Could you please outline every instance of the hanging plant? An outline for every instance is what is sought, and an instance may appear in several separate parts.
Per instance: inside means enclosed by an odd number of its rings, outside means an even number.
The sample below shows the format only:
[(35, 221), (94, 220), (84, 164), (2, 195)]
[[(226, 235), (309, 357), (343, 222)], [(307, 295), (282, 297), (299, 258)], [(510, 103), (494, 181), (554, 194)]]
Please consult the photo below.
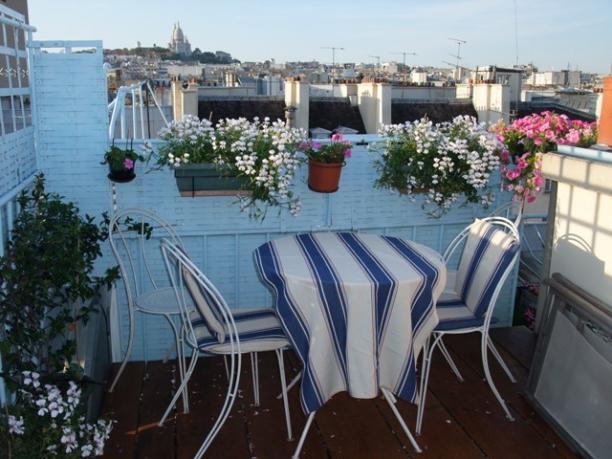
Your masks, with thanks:
[(132, 181), (136, 176), (135, 171), (136, 161), (144, 161), (144, 156), (140, 155), (134, 151), (131, 140), (129, 148), (126, 141), (126, 148), (121, 148), (115, 145), (113, 140), (113, 143), (110, 148), (105, 154), (102, 164), (108, 164), (109, 168), (108, 178), (112, 181), (119, 183), (124, 183)]
[(457, 116), (451, 122), (433, 123), (426, 118), (402, 124), (384, 126), (379, 133), (383, 138), (381, 158), (374, 163), (380, 174), (375, 183), (378, 188), (389, 189), (408, 195), (425, 194), (423, 206), (430, 216), (441, 217), (463, 196), (468, 203), (480, 203), (487, 206), (494, 200), (489, 186), (491, 173), (499, 167), (498, 150), (499, 146), (494, 136), (486, 130), (484, 124), (479, 124), (474, 117), (466, 116)]

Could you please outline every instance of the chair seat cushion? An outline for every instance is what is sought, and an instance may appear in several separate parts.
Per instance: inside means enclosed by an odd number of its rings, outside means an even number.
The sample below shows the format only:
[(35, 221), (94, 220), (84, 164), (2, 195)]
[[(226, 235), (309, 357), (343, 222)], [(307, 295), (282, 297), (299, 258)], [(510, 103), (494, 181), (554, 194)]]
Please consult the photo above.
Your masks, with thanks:
[[(289, 342), (273, 309), (268, 308), (239, 311), (234, 312), (233, 316), (239, 336), (241, 353), (260, 352), (275, 350), (289, 346)], [(219, 343), (216, 337), (211, 335), (208, 328), (196, 310), (191, 314), (192, 324), (200, 351), (216, 354), (228, 354), (232, 352), (231, 345), (228, 338), (224, 343)]]
[[(445, 291), (442, 295), (436, 306), (436, 310), (439, 318), (439, 323), (434, 331), (447, 331), (458, 330), (466, 328), (477, 327), (483, 325), (484, 317), (478, 318), (471, 311), (454, 292)], [(491, 324), (497, 322), (496, 318), (492, 318)]]

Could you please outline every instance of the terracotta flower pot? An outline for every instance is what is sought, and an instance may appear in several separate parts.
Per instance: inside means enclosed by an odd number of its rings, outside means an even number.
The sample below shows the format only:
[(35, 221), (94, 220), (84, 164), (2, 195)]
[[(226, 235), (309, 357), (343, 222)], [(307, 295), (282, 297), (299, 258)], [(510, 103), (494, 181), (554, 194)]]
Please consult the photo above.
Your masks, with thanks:
[(308, 185), (311, 190), (322, 193), (332, 193), (338, 190), (340, 177), (343, 164), (341, 163), (322, 163), (309, 159), (309, 172)]

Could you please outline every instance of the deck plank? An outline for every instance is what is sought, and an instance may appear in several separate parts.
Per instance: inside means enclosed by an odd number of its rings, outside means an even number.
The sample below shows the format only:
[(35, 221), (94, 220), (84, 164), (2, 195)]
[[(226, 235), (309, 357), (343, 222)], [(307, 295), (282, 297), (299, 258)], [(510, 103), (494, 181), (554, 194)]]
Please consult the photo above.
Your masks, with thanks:
[[(135, 457), (137, 446), (138, 411), (145, 366), (143, 362), (130, 362), (125, 369), (112, 393), (106, 391), (101, 411), (101, 417), (114, 420), (115, 422), (111, 436), (105, 447), (104, 458), (126, 458)], [(112, 368), (108, 380), (108, 384), (112, 383), (120, 364), (115, 364)]]
[[(153, 459), (160, 458), (171, 459), (175, 458), (175, 433), (176, 427), (174, 417), (170, 416), (161, 428), (158, 423), (173, 395), (175, 386), (180, 384), (178, 372), (177, 360), (166, 363), (158, 361), (146, 363), (141, 394), (141, 401), (139, 411), (139, 420), (137, 444), (137, 459)], [(180, 400), (176, 408), (182, 409), (182, 404)]]
[[(298, 386), (294, 388), (289, 395), (290, 409), (294, 440), (288, 441), (286, 432), (283, 402), (275, 398), (281, 391), (281, 387), (276, 356), (274, 352), (258, 353), (260, 388), (260, 407), (254, 405), (251, 375), (250, 372), (245, 376), (242, 387), (244, 396), (245, 410), (250, 439), (252, 457), (261, 458), (290, 458), (297, 445), (297, 441), (306, 421), (306, 417), (300, 406)], [(308, 435), (300, 458), (318, 459), (326, 456), (327, 448), (314, 428)], [(286, 355), (285, 360), (287, 384), (299, 370), (294, 364), (297, 357)]]
[[(227, 391), (227, 382), (222, 357), (201, 357), (198, 362), (189, 384), (190, 402), (190, 412), (184, 415), (181, 410), (176, 417), (177, 432), (176, 436), (177, 446), (177, 459), (191, 459), (197, 452), (217, 417), (219, 413)], [(240, 393), (227, 420), (207, 451), (205, 457), (216, 458), (249, 458), (248, 432), (244, 420), (244, 408), (242, 400), (243, 395)]]
[[(516, 422), (507, 421), (502, 410), (482, 375), (482, 370), (478, 371), (476, 367), (481, 365), (479, 338), (476, 334), (458, 336), (448, 336), (445, 342), (452, 352), (458, 367), (466, 380), (462, 384), (457, 381), (439, 352), (434, 353), (431, 374), (430, 388), (447, 408), (454, 414), (470, 435), (490, 457), (513, 457), (534, 458), (563, 457), (554, 443), (544, 438), (534, 425), (517, 410), (515, 394), (518, 385), (509, 391), (500, 384), (502, 379), (509, 380), (495, 369), (496, 363), (490, 362), (493, 378), (502, 396), (506, 399), (515, 415)], [(520, 444), (528, 446), (523, 449), (515, 448)], [(511, 367), (518, 371), (519, 365), (515, 364)], [(509, 357), (509, 363), (513, 363)]]
[[(528, 371), (518, 359), (505, 350), (504, 345), (497, 345), (499, 352), (517, 380), (516, 384), (512, 383), (491, 355), (489, 359), (491, 373), (496, 386), (502, 395), (510, 405), (512, 410), (521, 417), (523, 421), (531, 425), (542, 437), (546, 441), (564, 457), (573, 458), (578, 457), (560, 438), (552, 428), (535, 411), (523, 395), (528, 375)], [(481, 363), (480, 344), (479, 335), (471, 334), (463, 337), (451, 336), (445, 341), (455, 354), (483, 380), (484, 376)], [(529, 341), (523, 339), (524, 333), (518, 329), (523, 327), (515, 327), (518, 334), (511, 337), (510, 328), (504, 336), (504, 343), (518, 342), (522, 345), (511, 348), (519, 355), (525, 350), (524, 342)]]
[[(496, 363), (491, 364), (495, 381), (517, 415), (517, 422), (511, 423), (506, 421), (501, 410), (482, 377), (477, 336), (448, 337), (447, 344), (465, 378), (466, 383), (458, 383), (438, 352), (434, 357), (422, 436), (416, 438), (425, 452), (417, 455), (383, 399), (363, 400), (352, 399), (345, 393), (338, 394), (318, 412), (306, 440), (301, 457), (310, 459), (375, 458), (483, 458), (535, 458), (576, 457), (539, 415), (533, 411), (521, 393), (528, 370), (517, 359), (506, 352), (506, 348), (525, 350), (523, 337), (506, 332), (505, 341), (498, 348), (519, 379), (518, 385), (511, 384)], [(156, 425), (171, 394), (174, 362), (163, 364), (159, 362), (150, 363), (146, 370), (143, 363), (135, 362), (129, 364), (114, 394), (106, 394), (102, 411), (105, 416), (118, 421), (107, 445), (105, 458), (193, 458), (219, 411), (227, 384), (222, 358), (200, 358), (190, 384), (191, 413), (184, 415), (181, 408), (171, 416), (166, 427), (160, 429)], [(221, 458), (281, 459), (291, 457), (306, 419), (300, 407), (298, 387), (289, 392), (295, 441), (286, 441), (283, 405), (276, 397), (280, 390), (277, 362), (274, 353), (259, 353), (261, 406), (254, 407), (249, 356), (244, 356), (239, 396), (229, 418), (204, 457)], [(416, 406), (400, 400), (397, 406), (410, 428), (415, 428)], [(289, 351), (285, 362), (288, 379), (300, 369), (299, 358)]]

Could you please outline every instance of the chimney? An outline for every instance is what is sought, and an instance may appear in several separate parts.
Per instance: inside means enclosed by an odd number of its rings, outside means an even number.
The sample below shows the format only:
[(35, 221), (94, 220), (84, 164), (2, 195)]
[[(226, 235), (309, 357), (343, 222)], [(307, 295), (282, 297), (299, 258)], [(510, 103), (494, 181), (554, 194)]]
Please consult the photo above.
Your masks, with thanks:
[(601, 106), (601, 110), (598, 122), (598, 143), (600, 144), (607, 145), (612, 147), (612, 75), (603, 78), (604, 85)]
[[(292, 121), (293, 127), (305, 129), (308, 133), (309, 125), (309, 84), (305, 82), (301, 82), (298, 78), (288, 78), (285, 84), (285, 104), (289, 113), (290, 111), (293, 116)], [(291, 115), (288, 113), (288, 120)]]

